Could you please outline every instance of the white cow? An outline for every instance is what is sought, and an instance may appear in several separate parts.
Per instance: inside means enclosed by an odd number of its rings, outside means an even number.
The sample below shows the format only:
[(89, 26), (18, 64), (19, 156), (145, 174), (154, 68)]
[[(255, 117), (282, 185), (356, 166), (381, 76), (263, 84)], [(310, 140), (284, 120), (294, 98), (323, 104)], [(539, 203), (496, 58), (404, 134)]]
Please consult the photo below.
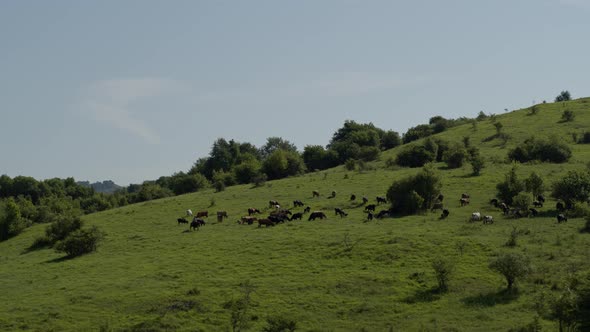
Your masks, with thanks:
[(193, 215), (193, 213), (191, 209), (187, 209), (186, 213), (188, 217), (194, 216)]
[(481, 216), (480, 212), (476, 212), (472, 213), (471, 217), (471, 221), (477, 221), (481, 220)]
[(483, 223), (486, 224), (492, 224), (493, 222), (493, 217), (489, 215), (485, 215), (483, 219)]

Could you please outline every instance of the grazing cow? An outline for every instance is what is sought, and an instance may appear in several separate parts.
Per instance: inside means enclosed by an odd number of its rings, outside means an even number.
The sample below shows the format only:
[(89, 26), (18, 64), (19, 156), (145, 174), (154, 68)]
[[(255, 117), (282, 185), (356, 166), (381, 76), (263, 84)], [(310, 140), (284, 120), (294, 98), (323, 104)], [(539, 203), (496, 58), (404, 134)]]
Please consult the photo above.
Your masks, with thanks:
[(565, 206), (563, 202), (557, 202), (556, 205), (556, 209), (560, 212), (564, 211), (565, 210)]
[(309, 218), (308, 221), (311, 221), (317, 219), (315, 218), (323, 219), (327, 219), (327, 217), (324, 212), (319, 211), (315, 211), (311, 213)]
[(336, 196), (336, 191), (332, 191), (330, 198), (335, 198)]
[(443, 202), (444, 198), (444, 195), (443, 194), (439, 194), (437, 197), (437, 200), (441, 202)]
[(291, 211), (284, 209), (281, 209), (277, 210), (270, 212), (270, 215), (291, 215), (292, 213)]
[(367, 216), (367, 220), (370, 221), (372, 221), (374, 217), (373, 213), (372, 212), (368, 212)]
[(535, 200), (534, 202), (533, 200), (533, 204), (535, 207), (539, 207), (539, 208), (543, 207), (543, 203), (541, 201)]
[(276, 224), (280, 223), (284, 223), (285, 220), (288, 221), (290, 220), (288, 215), (284, 214), (273, 214), (269, 215), (268, 218), (266, 218), (270, 220)]
[(490, 204), (494, 206), (494, 207), (498, 207), (499, 202), (498, 199), (494, 198), (490, 200)]
[(201, 212), (197, 212), (196, 216), (197, 218), (208, 217), (208, 211), (199, 211)]
[(529, 209), (530, 213), (529, 216), (533, 217), (537, 216), (539, 212), (535, 208), (531, 208)]
[(557, 222), (559, 223), (563, 222), (567, 222), (568, 221), (566, 216), (563, 214), (558, 214), (557, 217)]
[(302, 220), (303, 213), (299, 212), (294, 214), (293, 214), (290, 219), (291, 221), (296, 219), (298, 220)]
[(270, 226), (274, 226), (275, 224), (272, 220), (268, 219), (259, 219), (258, 222), (258, 227), (264, 226), (268, 227)]
[(470, 201), (469, 202), (469, 198), (461, 198), (460, 201), (460, 206), (464, 206), (469, 205)]
[(470, 220), (473, 221), (477, 221), (481, 220), (481, 216), (480, 212), (476, 212), (472, 213)]
[(178, 225), (183, 224), (188, 224), (188, 220), (184, 218), (179, 218), (177, 219)]
[(227, 218), (228, 216), (227, 212), (225, 211), (217, 211), (217, 218), (218, 222), (222, 222), (224, 218)]
[(303, 213), (309, 213), (311, 210), (312, 209), (308, 206), (304, 209)]
[(387, 199), (386, 198), (381, 196), (377, 196), (376, 199), (377, 200), (377, 204), (383, 203), (387, 203)]
[(352, 194), (350, 197), (350, 201), (352, 201), (356, 200), (356, 195)]
[(381, 210), (376, 216), (377, 219), (381, 219), (387, 217), (391, 216), (390, 215), (390, 210)]
[(248, 215), (250, 216), (255, 213), (260, 213), (262, 212), (258, 209), (254, 208), (248, 208)]
[(483, 219), (483, 224), (492, 224), (493, 222), (493, 217), (489, 215), (485, 215)]
[(364, 205), (369, 202), (368, 198), (367, 198), (364, 196), (363, 195), (362, 200), (363, 201), (362, 205)]
[(280, 205), (278, 201), (274, 200), (270, 200), (269, 203), (269, 208), (272, 208), (278, 205)]
[(195, 217), (191, 223), (189, 229), (192, 230), (198, 230), (199, 228), (200, 227), (205, 225), (205, 221), (202, 219), (198, 219), (200, 218)]
[(257, 219), (256, 217), (248, 216), (243, 216), (240, 221), (237, 222), (243, 225), (248, 224), (248, 225), (252, 225), (254, 221), (257, 221)]
[(504, 215), (508, 215), (510, 210), (509, 206), (505, 203), (503, 202), (499, 204), (499, 206), (502, 210)]
[(470, 197), (470, 195), (466, 193), (463, 193), (461, 196), (461, 198), (464, 198), (469, 199)]
[(312, 192), (312, 197), (319, 197), (320, 195), (319, 191), (315, 190)]
[(191, 209), (187, 209), (186, 213), (187, 217), (192, 217), (193, 215), (193, 213)]
[(348, 214), (343, 211), (343, 210), (339, 208), (335, 208), (335, 213), (336, 215), (340, 215), (340, 217), (346, 217)]
[(300, 200), (294, 200), (293, 203), (294, 207), (303, 207), (304, 205), (304, 203)]
[(537, 197), (537, 200), (542, 203), (546, 202), (545, 201), (545, 197), (541, 194), (540, 193)]
[(369, 204), (371, 205), (367, 205), (365, 208), (365, 211), (372, 211), (374, 212), (376, 208), (376, 205), (374, 204)]
[(450, 212), (448, 209), (443, 209), (442, 213), (440, 217), (440, 219), (445, 219), (449, 216)]
[(431, 212), (432, 212), (438, 209), (443, 210), (443, 203), (441, 202), (436, 202), (435, 204), (434, 202), (432, 209), (431, 207)]

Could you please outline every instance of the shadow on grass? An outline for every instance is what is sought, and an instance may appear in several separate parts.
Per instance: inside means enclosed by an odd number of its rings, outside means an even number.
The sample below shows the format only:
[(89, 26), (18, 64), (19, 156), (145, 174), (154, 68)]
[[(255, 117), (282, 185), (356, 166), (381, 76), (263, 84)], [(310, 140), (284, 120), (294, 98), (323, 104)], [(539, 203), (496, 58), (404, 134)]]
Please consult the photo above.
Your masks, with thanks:
[(63, 256), (61, 257), (55, 258), (47, 261), (44, 263), (58, 263), (70, 260), (76, 257), (68, 256)]
[(37, 238), (32, 244), (21, 252), (21, 255), (26, 254), (43, 249), (47, 249), (51, 247), (52, 243), (47, 240), (48, 239), (42, 238)]
[(404, 299), (404, 302), (409, 304), (420, 303), (426, 303), (435, 301), (439, 300), (444, 293), (440, 292), (438, 288), (432, 288), (430, 289), (424, 289), (416, 291), (413, 295), (408, 297)]
[(490, 307), (494, 306), (498, 304), (507, 304), (519, 298), (519, 292), (515, 289), (510, 291), (505, 289), (498, 292), (490, 292), (485, 294), (481, 294), (464, 298), (462, 301), (465, 305), (475, 307)]

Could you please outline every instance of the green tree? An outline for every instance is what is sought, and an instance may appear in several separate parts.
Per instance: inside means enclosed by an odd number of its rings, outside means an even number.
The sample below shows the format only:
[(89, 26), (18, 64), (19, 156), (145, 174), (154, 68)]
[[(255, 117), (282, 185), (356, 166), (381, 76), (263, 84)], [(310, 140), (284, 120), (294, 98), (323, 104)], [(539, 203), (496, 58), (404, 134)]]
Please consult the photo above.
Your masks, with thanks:
[(502, 201), (510, 205), (513, 203), (513, 199), (518, 193), (522, 192), (525, 188), (523, 181), (519, 180), (516, 171), (516, 166), (513, 166), (511, 170), (505, 175), (504, 181), (497, 184), (497, 197)]
[(497, 122), (493, 124), (496, 129), (497, 135), (500, 135), (502, 131), (503, 127), (503, 125), (501, 122)]
[(250, 158), (252, 159), (245, 160), (238, 165), (233, 168), (233, 171), (236, 181), (241, 184), (251, 183), (256, 175), (260, 172), (262, 165), (256, 158)]
[(586, 202), (590, 197), (590, 171), (569, 171), (566, 175), (560, 178), (555, 182), (553, 183), (552, 190), (552, 195), (555, 199), (564, 201), (569, 205), (578, 202)]
[(455, 143), (450, 146), (449, 150), (446, 151), (443, 156), (443, 161), (445, 161), (449, 169), (459, 168), (462, 167), (464, 162), (467, 158), (467, 152), (463, 146), (459, 144)]
[(402, 144), (402, 141), (400, 136), (399, 133), (398, 133), (394, 131), (390, 130), (385, 132), (384, 133), (381, 138), (381, 149), (384, 150), (391, 149), (398, 146)]
[(336, 151), (332, 150), (326, 150), (323, 146), (319, 145), (309, 145), (305, 146), (303, 154), (303, 160), (307, 169), (310, 171), (317, 170), (322, 170), (330, 168), (338, 165), (339, 161), (338, 155)]
[(510, 252), (501, 254), (489, 263), (489, 268), (503, 275), (507, 283), (507, 290), (511, 291), (517, 279), (526, 276), (531, 271), (529, 259), (521, 254), (514, 252)]
[(539, 195), (543, 194), (544, 190), (545, 190), (544, 185), (544, 183), (542, 177), (540, 176), (535, 172), (531, 172), (530, 176), (526, 179), (525, 180), (525, 187), (527, 192), (531, 192), (534, 197), (536, 197)]
[(408, 147), (403, 150), (399, 152), (396, 158), (396, 163), (401, 166), (410, 167), (420, 167), (426, 164), (435, 160), (435, 154), (427, 150), (424, 146), (418, 145), (413, 145), (415, 146)]
[(263, 159), (269, 157), (274, 151), (279, 150), (297, 152), (296, 146), (292, 143), (280, 137), (269, 137), (264, 145), (260, 148), (260, 152)]
[(527, 194), (523, 192), (518, 193), (513, 199), (512, 205), (516, 208), (517, 208), (521, 211), (528, 211), (530, 205), (531, 205), (532, 201), (530, 195)]
[(575, 117), (575, 113), (571, 110), (564, 110), (562, 114), (561, 121), (564, 122), (570, 122), (574, 121)]
[(562, 91), (555, 99), (555, 103), (556, 102), (570, 101), (571, 100), (571, 96), (569, 92), (570, 91), (564, 90), (566, 91)]
[(406, 144), (419, 139), (422, 138), (430, 136), (434, 133), (432, 126), (424, 124), (423, 124), (408, 129), (406, 133), (403, 135), (402, 140), (404, 144)]
[(418, 174), (397, 180), (390, 186), (387, 192), (387, 197), (391, 204), (391, 209), (396, 213), (404, 215), (413, 214), (421, 210), (425, 210), (430, 209), (440, 192), (442, 184), (440, 175), (435, 172), (433, 165), (426, 165)]
[(25, 225), (21, 217), (21, 214), (18, 206), (13, 198), (9, 197), (6, 201), (4, 205), (4, 214), (3, 218), (0, 218), (0, 242), (14, 236), (18, 235), (25, 227)]
[(432, 267), (435, 273), (438, 285), (438, 290), (441, 292), (446, 292), (448, 289), (448, 284), (450, 277), (454, 270), (454, 263), (450, 259), (446, 258), (439, 257), (434, 259), (432, 263)]

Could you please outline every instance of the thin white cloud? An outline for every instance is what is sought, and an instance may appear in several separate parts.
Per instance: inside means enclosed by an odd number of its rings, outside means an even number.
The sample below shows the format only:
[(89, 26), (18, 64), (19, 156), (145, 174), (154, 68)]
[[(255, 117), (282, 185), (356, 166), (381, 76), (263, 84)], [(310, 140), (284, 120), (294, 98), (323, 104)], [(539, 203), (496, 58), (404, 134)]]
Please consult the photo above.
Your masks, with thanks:
[(133, 103), (149, 98), (152, 98), (176, 92), (182, 89), (182, 84), (176, 81), (165, 79), (145, 78), (143, 79), (130, 79), (108, 80), (99, 81), (93, 84), (89, 89), (82, 106), (84, 110), (88, 112), (93, 119), (107, 124), (113, 127), (127, 132), (141, 138), (147, 142), (153, 144), (159, 144), (160, 138), (156, 131), (151, 128), (140, 116), (142, 109), (137, 107), (133, 108)]

